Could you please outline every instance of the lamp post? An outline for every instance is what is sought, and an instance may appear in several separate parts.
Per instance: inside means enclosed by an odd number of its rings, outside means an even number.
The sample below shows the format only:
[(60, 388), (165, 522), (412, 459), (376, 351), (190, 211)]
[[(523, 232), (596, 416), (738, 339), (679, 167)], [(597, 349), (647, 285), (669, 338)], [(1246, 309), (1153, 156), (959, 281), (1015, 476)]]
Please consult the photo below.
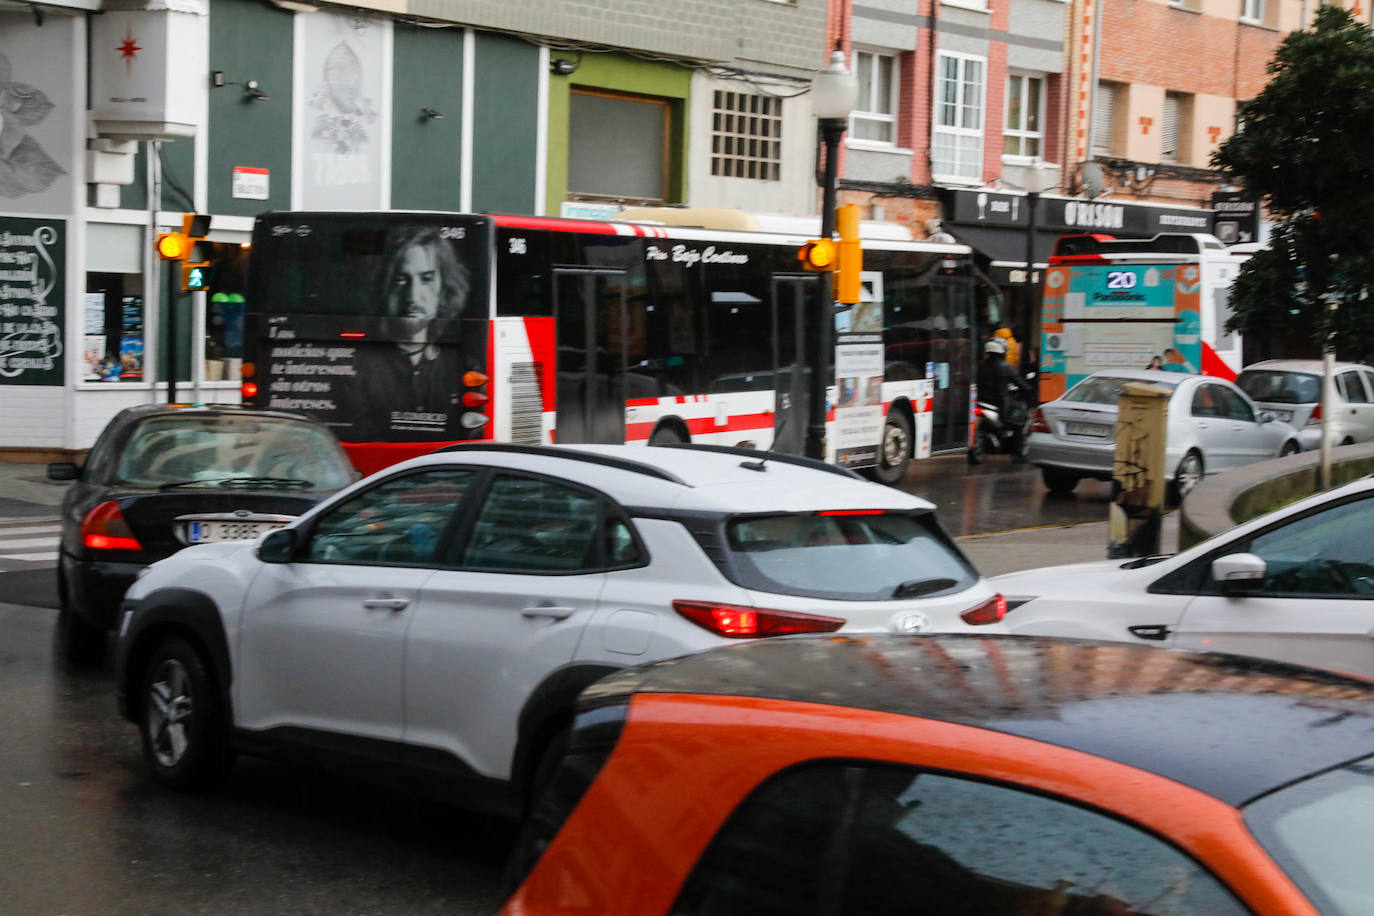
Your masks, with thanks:
[[(825, 156), (820, 238), (830, 240), (834, 233), (836, 198), (838, 146), (858, 99), (858, 82), (846, 65), (845, 53), (837, 47), (831, 54), (828, 67), (817, 74), (812, 83), (813, 112), (817, 118)], [(811, 378), (805, 451), (806, 456), (822, 460), (826, 457), (827, 398), (830, 378), (834, 334), (833, 275), (827, 271), (821, 273), (818, 295), (818, 315), (816, 319), (816, 357)]]
[(1037, 310), (1036, 303), (1037, 286), (1034, 281), (1035, 239), (1038, 226), (1038, 203), (1044, 179), (1042, 170), (1035, 164), (1027, 168), (1025, 182), (1028, 228), (1026, 240), (1026, 268), (1024, 279), (1023, 307), (1019, 329), (1020, 349), (1019, 365), (1015, 368), (1024, 375), (1027, 369), (1032, 347), (1031, 337), (1034, 332), (1034, 317)]

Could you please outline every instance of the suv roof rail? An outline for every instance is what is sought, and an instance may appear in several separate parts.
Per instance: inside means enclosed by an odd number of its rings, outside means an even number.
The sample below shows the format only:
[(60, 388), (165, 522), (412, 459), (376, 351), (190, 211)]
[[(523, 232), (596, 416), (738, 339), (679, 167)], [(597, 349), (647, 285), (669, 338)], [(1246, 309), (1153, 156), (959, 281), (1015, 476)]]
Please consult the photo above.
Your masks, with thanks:
[(650, 476), (690, 488), (691, 484), (670, 472), (646, 463), (599, 453), (539, 445), (522, 445), (502, 443), (462, 442), (452, 444), (435, 450), (435, 452), (484, 451), (537, 455), (586, 462)]
[(783, 453), (738, 447), (698, 443), (670, 443), (653, 447), (663, 448), (686, 449), (726, 454), (772, 462), (795, 465), (860, 480), (865, 479), (851, 470), (826, 463), (817, 459)]

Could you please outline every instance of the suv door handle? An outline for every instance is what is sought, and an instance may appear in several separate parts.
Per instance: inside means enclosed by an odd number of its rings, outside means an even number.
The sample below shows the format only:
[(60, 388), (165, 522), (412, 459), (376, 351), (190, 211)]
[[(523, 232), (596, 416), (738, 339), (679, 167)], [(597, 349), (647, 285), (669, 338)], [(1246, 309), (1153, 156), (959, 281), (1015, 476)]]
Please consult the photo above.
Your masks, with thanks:
[(574, 614), (576, 609), (571, 607), (557, 606), (550, 604), (522, 608), (522, 616), (530, 619), (547, 618), (555, 620), (563, 620)]
[(1166, 640), (1170, 632), (1170, 628), (1166, 625), (1142, 625), (1130, 626), (1127, 628), (1130, 633), (1135, 636), (1142, 639), (1158, 641)]
[(369, 609), (384, 609), (394, 611), (400, 611), (406, 608), (409, 603), (409, 599), (404, 598), (386, 597), (364, 599), (362, 602), (363, 607)]

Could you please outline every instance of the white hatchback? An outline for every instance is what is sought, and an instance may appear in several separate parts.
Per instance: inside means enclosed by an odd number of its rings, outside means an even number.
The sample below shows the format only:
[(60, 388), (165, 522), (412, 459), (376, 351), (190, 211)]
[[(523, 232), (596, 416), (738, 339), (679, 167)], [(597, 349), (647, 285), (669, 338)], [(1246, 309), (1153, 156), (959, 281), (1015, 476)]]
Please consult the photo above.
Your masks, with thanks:
[(233, 751), (327, 754), (426, 777), (440, 793), (510, 811), (560, 750), (577, 692), (595, 679), (623, 667), (753, 638), (803, 633), (1000, 632), (1005, 606), (935, 520), (931, 503), (815, 461), (738, 449), (692, 446), (643, 449), (620, 446), (531, 447), (472, 444), (414, 459), (364, 480), (257, 543), (191, 547), (156, 565), (130, 589), (121, 622), (116, 683), (122, 712), (141, 727), (146, 759), (156, 780), (179, 787), (214, 782)]
[(1374, 479), (1366, 478), (1254, 519), (1172, 557), (1105, 561), (1037, 569), (993, 577), (988, 581), (1007, 596), (1009, 610), (1005, 623), (1012, 633), (1098, 639), (1248, 655), (1325, 668), (1374, 679)]

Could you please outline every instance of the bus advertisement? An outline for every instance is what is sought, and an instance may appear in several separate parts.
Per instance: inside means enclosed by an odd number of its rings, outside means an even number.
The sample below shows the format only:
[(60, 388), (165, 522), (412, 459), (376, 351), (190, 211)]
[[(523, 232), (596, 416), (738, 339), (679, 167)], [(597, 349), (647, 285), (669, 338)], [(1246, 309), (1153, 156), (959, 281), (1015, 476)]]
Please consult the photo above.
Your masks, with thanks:
[[(382, 212), (274, 212), (257, 217), (250, 255), (243, 394), (245, 404), (307, 413), (332, 427), (360, 470), (368, 472), (456, 440), (485, 439), (524, 444), (696, 442), (801, 453), (805, 439), (821, 283), (796, 260), (805, 235), (636, 223), (472, 214)], [(971, 344), (941, 328), (971, 329), (973, 285), (966, 246), (884, 239), (864, 242), (864, 303), (834, 312), (841, 345), (829, 399), (828, 460), (894, 482), (908, 462), (966, 434), (948, 414), (967, 397)], [(928, 379), (931, 365), (966, 388)]]
[(1089, 374), (1103, 369), (1146, 368), (1156, 363), (1166, 370), (1234, 378), (1242, 366), (1241, 337), (1225, 331), (1231, 285), (1248, 255), (1233, 253), (1211, 236), (1164, 234), (1148, 239), (1116, 239), (1105, 235), (1067, 236), (1058, 240), (1046, 271), (1042, 307), (1042, 349), (1039, 380), (1040, 401), (1054, 400)]

